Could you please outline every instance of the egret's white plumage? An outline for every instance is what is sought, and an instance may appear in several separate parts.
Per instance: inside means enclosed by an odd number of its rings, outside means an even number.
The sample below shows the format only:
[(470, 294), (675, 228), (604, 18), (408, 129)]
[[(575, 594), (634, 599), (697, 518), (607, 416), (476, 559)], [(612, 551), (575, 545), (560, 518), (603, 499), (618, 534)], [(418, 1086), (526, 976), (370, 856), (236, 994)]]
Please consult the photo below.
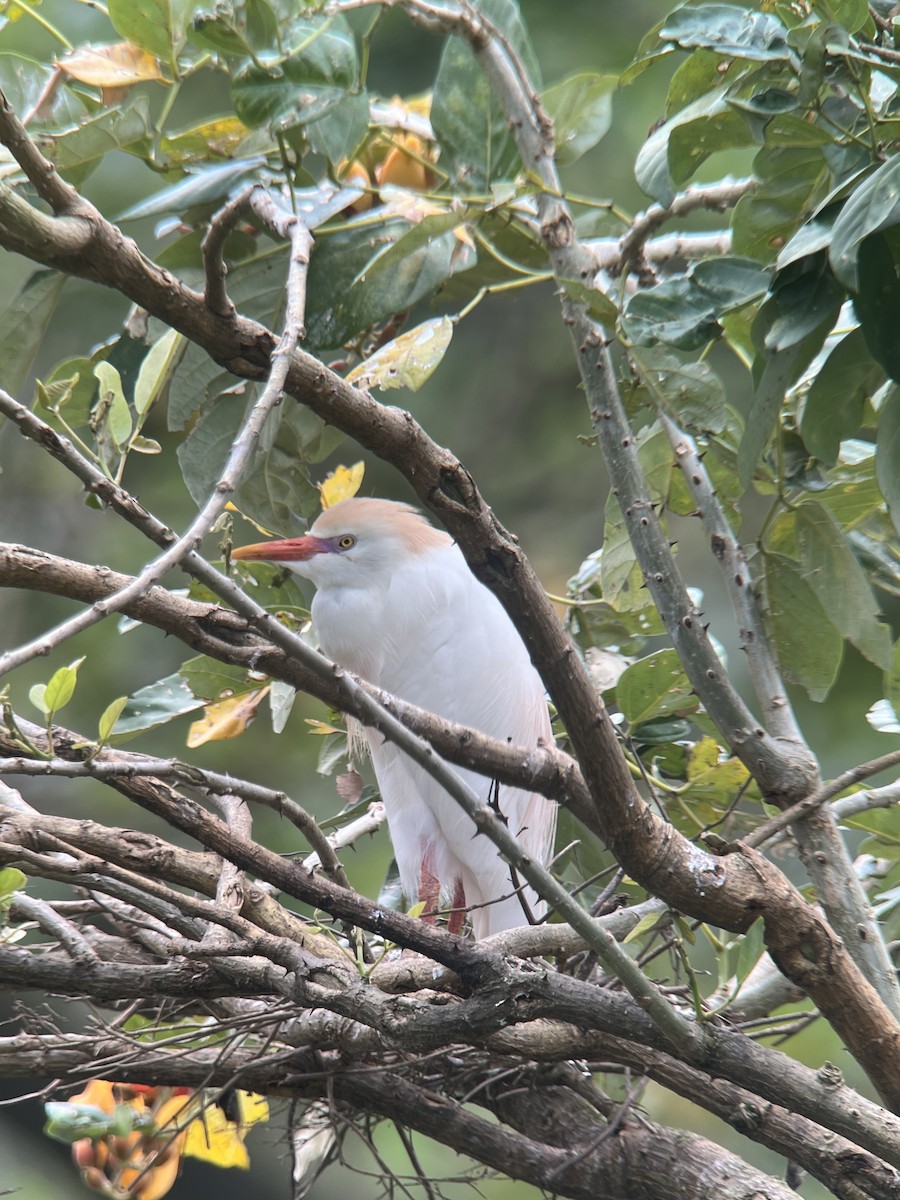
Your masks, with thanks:
[[(317, 585), (311, 613), (323, 652), (355, 673), (414, 705), (516, 745), (533, 747), (552, 738), (543, 686), (511, 621), (496, 598), (474, 577), (452, 539), (407, 505), (384, 500), (352, 498), (336, 504), (319, 517), (306, 537), (242, 548), (235, 557), (277, 560)], [(525, 909), (515, 889), (522, 886), (487, 838), (476, 834), (472, 821), (429, 775), (374, 730), (366, 731), (404, 890), (408, 897), (434, 901), (437, 882), (445, 902), (468, 906), (476, 938), (526, 923)], [(557, 806), (542, 796), (496, 784), (467, 770), (457, 770), (482, 799), (497, 801), (510, 829), (533, 858), (545, 864), (552, 854)], [(529, 888), (521, 889), (531, 912), (542, 916), (543, 909)]]

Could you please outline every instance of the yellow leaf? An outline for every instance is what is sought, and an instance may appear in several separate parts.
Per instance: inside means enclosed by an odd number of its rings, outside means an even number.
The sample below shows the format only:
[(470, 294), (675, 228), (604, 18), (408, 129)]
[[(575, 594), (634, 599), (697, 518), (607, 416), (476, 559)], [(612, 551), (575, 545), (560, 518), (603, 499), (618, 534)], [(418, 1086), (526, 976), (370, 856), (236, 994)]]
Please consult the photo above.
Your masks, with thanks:
[(377, 388), (381, 390), (403, 387), (415, 392), (423, 385), (440, 364), (453, 336), (453, 322), (444, 316), (426, 321), (389, 342), (348, 373), (346, 379), (362, 389)]
[(159, 64), (153, 56), (128, 42), (109, 45), (81, 47), (60, 60), (58, 65), (63, 72), (80, 82), (102, 88), (124, 88), (147, 80), (164, 80)]
[(310, 734), (317, 736), (326, 736), (332, 734), (344, 734), (346, 731), (325, 722), (319, 721), (315, 719), (305, 718), (305, 723), (310, 726)]
[(249, 1156), (244, 1145), (245, 1132), (255, 1123), (268, 1120), (269, 1112), (267, 1101), (258, 1094), (239, 1091), (234, 1093), (239, 1111), (237, 1122), (229, 1120), (222, 1108), (215, 1104), (206, 1106), (198, 1117), (188, 1127), (184, 1151), (185, 1157), (194, 1157), (224, 1168), (235, 1167), (245, 1169), (249, 1167)]
[(204, 717), (190, 726), (187, 741), (188, 747), (194, 748), (211, 741), (232, 739), (241, 735), (255, 716), (259, 704), (269, 691), (269, 685), (265, 688), (225, 699), (210, 705), (204, 709)]
[(245, 1169), (249, 1168), (249, 1156), (243, 1142), (240, 1127), (228, 1121), (221, 1108), (211, 1104), (188, 1128), (183, 1154), (225, 1168), (235, 1167)]
[(719, 746), (713, 738), (707, 736), (700, 739), (691, 750), (688, 765), (687, 776), (689, 780), (693, 780), (706, 771), (716, 766), (719, 761)]
[(364, 462), (359, 462), (350, 467), (340, 465), (326, 477), (325, 481), (319, 485), (322, 508), (326, 509), (332, 507), (340, 501), (354, 496), (358, 491), (363, 479), (365, 468)]

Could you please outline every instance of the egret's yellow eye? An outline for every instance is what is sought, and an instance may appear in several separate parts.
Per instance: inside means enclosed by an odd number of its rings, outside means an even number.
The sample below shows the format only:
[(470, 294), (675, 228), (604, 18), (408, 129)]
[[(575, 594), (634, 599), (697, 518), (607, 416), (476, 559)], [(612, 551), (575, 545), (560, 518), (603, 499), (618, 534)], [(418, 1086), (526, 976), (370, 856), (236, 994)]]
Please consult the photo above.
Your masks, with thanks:
[(352, 548), (356, 543), (356, 538), (352, 535), (347, 534), (341, 537), (338, 542), (339, 549), (346, 550)]

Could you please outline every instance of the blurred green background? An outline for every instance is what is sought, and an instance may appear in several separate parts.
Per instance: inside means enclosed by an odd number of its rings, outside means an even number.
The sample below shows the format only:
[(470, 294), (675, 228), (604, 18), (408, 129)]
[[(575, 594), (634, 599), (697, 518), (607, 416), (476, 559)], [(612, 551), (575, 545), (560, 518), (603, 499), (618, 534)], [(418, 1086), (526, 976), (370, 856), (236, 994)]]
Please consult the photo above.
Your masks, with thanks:
[[(577, 441), (590, 430), (573, 356), (551, 287), (542, 285), (486, 301), (457, 330), (445, 362), (419, 394), (398, 396), (439, 443), (450, 446), (468, 466), (501, 520), (516, 532), (550, 591), (560, 593), (583, 558), (600, 544), (606, 481), (598, 451)], [(76, 482), (57, 464), (8, 426), (0, 427), (0, 538), (128, 572), (140, 568), (150, 553), (147, 542), (112, 515), (86, 508)], [(521, 0), (547, 84), (580, 70), (616, 73), (628, 63), (644, 33), (674, 6), (657, 0), (615, 4), (594, 0)], [(14, 676), (12, 700), (29, 717), (28, 689), (58, 666), (86, 654), (75, 699), (62, 716), (73, 728), (91, 731), (108, 702), (174, 671), (187, 655), (183, 647), (150, 630), (137, 630), (110, 642), (108, 627), (95, 627), (50, 661), (39, 661)], [(300, 699), (285, 733), (275, 737), (263, 712), (247, 737), (212, 744), (191, 753), (200, 766), (233, 772), (286, 791), (322, 818), (340, 807), (332, 781), (315, 775), (316, 743), (301, 718), (324, 716), (320, 705)], [(630, 169), (638, 147), (662, 111), (670, 68), (662, 63), (616, 96), (613, 130), (565, 177), (569, 188), (635, 211), (645, 206)], [(888, 748), (864, 723), (862, 713), (881, 694), (879, 674), (849, 651), (843, 677), (826, 706), (816, 708), (796, 697), (805, 727), (829, 774)], [(65, 1149), (41, 1137), (39, 1103), (32, 1100), (0, 1109), (0, 1186), (17, 1187), (19, 1200), (54, 1200), (83, 1192)], [(41, 376), (66, 356), (85, 353), (116, 330), (128, 308), (120, 296), (74, 279), (67, 286), (36, 369)], [(237, 1196), (252, 1187), (259, 1200), (288, 1196), (289, 1163), (281, 1128), (277, 1120), (251, 1137), (252, 1178), (189, 1162), (171, 1197)], [(440, 50), (439, 41), (416, 31), (396, 12), (388, 14), (375, 40), (369, 87), (386, 95), (412, 95), (431, 86)], [(164, 445), (161, 458), (132, 456), (125, 483), (151, 511), (179, 530), (195, 512), (184, 485), (169, 467), (176, 441), (159, 414), (145, 431)], [(38, 808), (153, 829), (152, 819), (97, 785), (22, 780), (22, 793)], [(740, 681), (742, 666), (716, 577), (706, 561), (699, 530), (685, 522), (675, 531), (686, 581), (704, 587), (712, 631), (731, 652), (732, 671)], [(114, 153), (83, 190), (112, 219), (162, 183), (138, 162)], [(29, 639), (74, 610), (64, 601), (28, 594), (0, 593), (0, 649)], [(349, 1168), (332, 1167), (313, 1189), (314, 1200), (384, 1195), (371, 1156), (351, 1134), (345, 1147)], [(765, 1169), (780, 1171), (779, 1161), (672, 1097), (651, 1090), (647, 1103), (656, 1118), (698, 1129), (739, 1148)], [(78, 42), (109, 37), (104, 17), (74, 0), (48, 0), (40, 11)], [(384, 832), (346, 858), (351, 881), (366, 894), (377, 895), (391, 854)], [(412, 498), (403, 479), (347, 442), (321, 470), (366, 458), (365, 494)], [(27, 18), (0, 31), (0, 49), (46, 58), (54, 51), (48, 35)], [(188, 717), (133, 744), (147, 753), (183, 754)], [(255, 835), (280, 852), (296, 849), (296, 833), (266, 811), (255, 813)], [(797, 1050), (812, 1064), (831, 1056), (858, 1083), (839, 1046), (822, 1043), (818, 1027), (799, 1038)], [(436, 1177), (458, 1177), (468, 1166), (447, 1150), (419, 1145), (421, 1159)], [(4, 297), (9, 298), (30, 272), (29, 264), (0, 252)], [(409, 1170), (394, 1130), (386, 1125), (375, 1135), (380, 1152), (402, 1173)], [(538, 1194), (523, 1185), (481, 1180), (478, 1190), (495, 1200)], [(214, 102), (211, 96), (187, 91), (176, 112), (185, 126)], [(730, 362), (720, 360), (735, 404), (746, 405), (748, 381)], [(151, 257), (160, 250), (149, 222), (128, 227)], [(708, 164), (708, 176), (748, 170), (749, 157), (734, 156), (734, 162)], [(447, 1196), (470, 1194), (467, 1183), (443, 1184)], [(38, 995), (30, 999), (59, 1013), (65, 1005)], [(22, 1084), (12, 1080), (1, 1094), (18, 1094)], [(0, 1015), (12, 1015), (8, 999), (0, 996)], [(807, 1197), (825, 1194), (815, 1186), (805, 1186)], [(88, 1020), (84, 1007), (66, 1019)], [(187, 582), (177, 574), (167, 582), (175, 588)], [(759, 519), (750, 505), (747, 523)], [(19, 398), (30, 402), (30, 385)]]

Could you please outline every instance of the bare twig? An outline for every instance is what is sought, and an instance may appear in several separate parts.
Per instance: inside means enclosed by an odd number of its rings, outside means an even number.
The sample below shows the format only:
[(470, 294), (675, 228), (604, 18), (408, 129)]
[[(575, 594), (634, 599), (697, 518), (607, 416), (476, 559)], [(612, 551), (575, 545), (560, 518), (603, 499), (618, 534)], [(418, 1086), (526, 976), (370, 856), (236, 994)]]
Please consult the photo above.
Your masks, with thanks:
[[(815, 811), (846, 789), (863, 780), (900, 764), (900, 750), (896, 750), (869, 761), (850, 768), (822, 786), (807, 797), (781, 812), (751, 832), (744, 840), (748, 845), (759, 846), (800, 819)], [(895, 802), (890, 797), (896, 797), (898, 784), (894, 783), (888, 796), (887, 803)], [(876, 806), (865, 802), (857, 811)], [(841, 811), (839, 815), (849, 815), (848, 811)], [(832, 806), (832, 811), (837, 812), (837, 806)], [(856, 807), (848, 805), (851, 812)], [(856, 797), (849, 797), (851, 803)]]
[(722, 212), (733, 206), (743, 197), (758, 188), (758, 181), (752, 178), (708, 185), (693, 185), (675, 198), (669, 206), (654, 205), (634, 219), (628, 232), (621, 241), (619, 259), (615, 274), (626, 274), (636, 269), (644, 256), (646, 241), (666, 222), (700, 209)]
[(96, 953), (76, 926), (70, 921), (59, 915), (47, 901), (19, 892), (15, 897), (12, 912), (13, 919), (20, 921), (33, 921), (45, 932), (58, 941), (69, 954), (75, 962), (83, 963), (96, 961)]

